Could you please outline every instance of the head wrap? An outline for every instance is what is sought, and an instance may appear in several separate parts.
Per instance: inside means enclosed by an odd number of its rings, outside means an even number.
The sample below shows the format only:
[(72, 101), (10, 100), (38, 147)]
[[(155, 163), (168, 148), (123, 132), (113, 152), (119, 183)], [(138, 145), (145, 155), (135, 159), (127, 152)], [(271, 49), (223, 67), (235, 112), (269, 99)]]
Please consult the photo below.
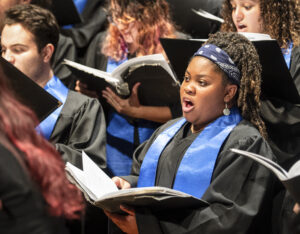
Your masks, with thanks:
[(232, 82), (238, 85), (240, 84), (241, 74), (240, 70), (238, 68), (226, 52), (220, 48), (212, 44), (207, 44), (198, 49), (198, 51), (193, 55), (196, 56), (201, 56), (206, 58), (210, 60), (218, 66), (227, 76)]

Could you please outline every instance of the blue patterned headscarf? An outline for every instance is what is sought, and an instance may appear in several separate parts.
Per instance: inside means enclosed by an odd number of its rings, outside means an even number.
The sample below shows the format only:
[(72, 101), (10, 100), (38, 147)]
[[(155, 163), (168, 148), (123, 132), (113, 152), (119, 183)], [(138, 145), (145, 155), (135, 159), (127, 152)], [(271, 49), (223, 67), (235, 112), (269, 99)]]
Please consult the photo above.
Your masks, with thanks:
[(218, 66), (227, 76), (233, 83), (238, 85), (240, 84), (241, 74), (240, 70), (238, 68), (226, 52), (220, 48), (212, 44), (207, 44), (198, 49), (198, 51), (193, 55), (196, 56), (201, 56), (206, 58), (210, 60)]

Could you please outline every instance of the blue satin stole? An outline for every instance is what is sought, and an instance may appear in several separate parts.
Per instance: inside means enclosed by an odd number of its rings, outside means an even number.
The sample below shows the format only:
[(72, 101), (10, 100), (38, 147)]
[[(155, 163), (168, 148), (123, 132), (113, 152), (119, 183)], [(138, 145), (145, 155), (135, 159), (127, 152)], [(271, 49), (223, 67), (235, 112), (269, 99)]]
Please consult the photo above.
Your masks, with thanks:
[(82, 13), (85, 7), (87, 0), (73, 0), (74, 3), (77, 9), (80, 14)]
[(107, 66), (106, 68), (106, 72), (112, 73), (114, 69), (120, 65), (124, 62), (128, 60), (127, 58), (122, 59), (124, 60), (116, 61), (110, 58), (108, 58)]
[[(173, 187), (173, 189), (187, 193), (196, 197), (201, 198), (204, 193), (210, 184), (214, 167), (220, 148), (226, 138), (232, 130), (242, 119), (237, 108), (232, 108), (230, 116), (222, 116), (217, 119), (206, 127), (202, 131), (190, 146), (183, 157), (177, 172)], [(142, 164), (138, 181), (138, 187), (154, 186), (155, 182), (157, 167), (159, 158), (162, 152), (168, 143), (175, 135), (184, 124), (187, 121), (183, 118), (162, 132), (152, 144), (147, 152)]]
[(68, 93), (69, 91), (67, 87), (55, 76), (53, 76), (47, 83), (44, 89), (49, 93), (56, 98), (61, 102), (62, 102), (62, 105), (58, 108), (39, 124), (38, 129), (43, 135), (45, 138), (49, 140), (57, 120), (67, 98)]
[(290, 42), (289, 45), (288, 49), (281, 49), (286, 63), (288, 68), (289, 69), (290, 69), (291, 57), (293, 45), (293, 42)]
[[(106, 152), (107, 158), (107, 164), (109, 169), (114, 176), (125, 176), (130, 174), (132, 162), (132, 157), (134, 150), (134, 124), (129, 122), (125, 117), (119, 114), (113, 110), (108, 113), (107, 136)], [(135, 122), (138, 131), (139, 137), (139, 142), (141, 143), (148, 139), (159, 125), (159, 124), (154, 122), (140, 119)], [(106, 71), (111, 73), (115, 68), (129, 59), (126, 58), (118, 62), (110, 58), (109, 57), (107, 66)]]
[(107, 136), (106, 152), (107, 158), (107, 165), (109, 169), (114, 176), (125, 176), (130, 174), (132, 163), (132, 156), (134, 152), (134, 130), (136, 127), (138, 132), (139, 138), (139, 142), (141, 143), (148, 139), (159, 125), (159, 124), (151, 121), (140, 119), (136, 120), (135, 124), (130, 122), (123, 116), (114, 111), (110, 111), (108, 115)]

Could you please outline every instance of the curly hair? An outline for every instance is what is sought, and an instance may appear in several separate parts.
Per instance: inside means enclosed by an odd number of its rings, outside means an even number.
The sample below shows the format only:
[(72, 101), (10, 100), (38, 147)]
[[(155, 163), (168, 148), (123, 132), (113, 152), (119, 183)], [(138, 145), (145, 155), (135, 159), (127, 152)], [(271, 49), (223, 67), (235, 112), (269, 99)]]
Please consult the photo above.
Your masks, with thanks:
[[(243, 118), (251, 122), (259, 131), (263, 137), (267, 138), (266, 128), (264, 123), (260, 116), (260, 105), (261, 83), (261, 73), (262, 69), (260, 64), (259, 57), (254, 46), (248, 39), (241, 35), (236, 33), (229, 32), (227, 33), (223, 32), (219, 32), (211, 35), (205, 44), (213, 44), (217, 46), (226, 52), (234, 62), (239, 69), (241, 73), (241, 79), (239, 88), (237, 96), (237, 105), (241, 112)], [(230, 82), (227, 78), (226, 82)], [(224, 72), (225, 78), (226, 76)]]
[(36, 132), (35, 127), (39, 123), (33, 112), (25, 106), (16, 100), (16, 96), (11, 90), (3, 68), (0, 65), (0, 135), (5, 137), (10, 144), (14, 146), (19, 150), (24, 153), (25, 164), (33, 181), (37, 184), (46, 202), (48, 211), (50, 215), (64, 217), (70, 219), (78, 218), (84, 207), (83, 199), (79, 190), (69, 182), (66, 176), (64, 168), (65, 166), (59, 154), (49, 142)]
[(125, 25), (129, 25), (133, 21), (138, 31), (138, 34), (135, 39), (137, 46), (135, 53), (136, 56), (140, 56), (158, 53), (163, 53), (163, 49), (158, 38), (163, 37), (175, 38), (175, 27), (171, 19), (169, 12), (169, 4), (164, 0), (141, 1), (135, 0), (110, 0), (109, 12), (111, 12), (111, 17), (112, 21), (109, 25), (107, 35), (102, 47), (102, 53), (107, 56), (117, 61), (120, 61), (128, 55), (126, 43), (117, 27), (113, 22), (120, 22)]
[[(300, 15), (299, 11), (300, 5), (299, 0), (260, 0), (260, 10), (262, 22), (263, 29), (264, 33), (268, 34), (273, 38), (277, 40), (279, 44), (282, 48), (288, 48), (288, 44), (293, 40), (293, 46), (298, 46), (300, 43), (300, 39), (299, 35), (300, 29), (300, 23), (299, 19)], [(224, 22), (221, 27), (221, 31), (233, 32), (237, 31), (232, 18), (232, 7), (229, 0), (224, 0), (223, 7), (221, 12)]]

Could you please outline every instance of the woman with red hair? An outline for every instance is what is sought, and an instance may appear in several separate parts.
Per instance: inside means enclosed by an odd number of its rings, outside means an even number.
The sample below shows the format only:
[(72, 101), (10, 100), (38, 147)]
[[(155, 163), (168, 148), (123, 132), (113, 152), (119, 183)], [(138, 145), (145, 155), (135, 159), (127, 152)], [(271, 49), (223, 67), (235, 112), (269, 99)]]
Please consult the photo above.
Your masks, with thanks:
[[(91, 44), (90, 50), (87, 53), (85, 64), (91, 67), (111, 72), (119, 65), (130, 58), (135, 57), (160, 53), (165, 54), (158, 38), (164, 37), (171, 38), (179, 37), (177, 33), (169, 12), (169, 4), (164, 0), (153, 0), (149, 1), (141, 0), (109, 0), (109, 25), (106, 33), (99, 34)], [(131, 96), (127, 99), (123, 99), (118, 96), (108, 87), (102, 92), (102, 98), (110, 105), (107, 111), (107, 141), (106, 150), (108, 167), (112, 175), (122, 176), (130, 173), (133, 152), (138, 145), (148, 139), (157, 127), (162, 123), (181, 115), (180, 101), (168, 105), (162, 102), (160, 106), (145, 106), (140, 104), (137, 95), (139, 83), (136, 83), (132, 89)], [(101, 95), (90, 90), (83, 84), (78, 82), (75, 89), (90, 96), (97, 97)], [(95, 44), (101, 47), (95, 52)]]
[(0, 66), (0, 233), (45, 234), (67, 233), (64, 224), (64, 219), (78, 219), (83, 208), (83, 201), (80, 193), (75, 186), (69, 183), (66, 177), (64, 169), (64, 164), (60, 156), (53, 146), (49, 143), (41, 136), (36, 133), (35, 128), (38, 124), (37, 119), (33, 112), (16, 100), (14, 95), (8, 88), (2, 68)]

